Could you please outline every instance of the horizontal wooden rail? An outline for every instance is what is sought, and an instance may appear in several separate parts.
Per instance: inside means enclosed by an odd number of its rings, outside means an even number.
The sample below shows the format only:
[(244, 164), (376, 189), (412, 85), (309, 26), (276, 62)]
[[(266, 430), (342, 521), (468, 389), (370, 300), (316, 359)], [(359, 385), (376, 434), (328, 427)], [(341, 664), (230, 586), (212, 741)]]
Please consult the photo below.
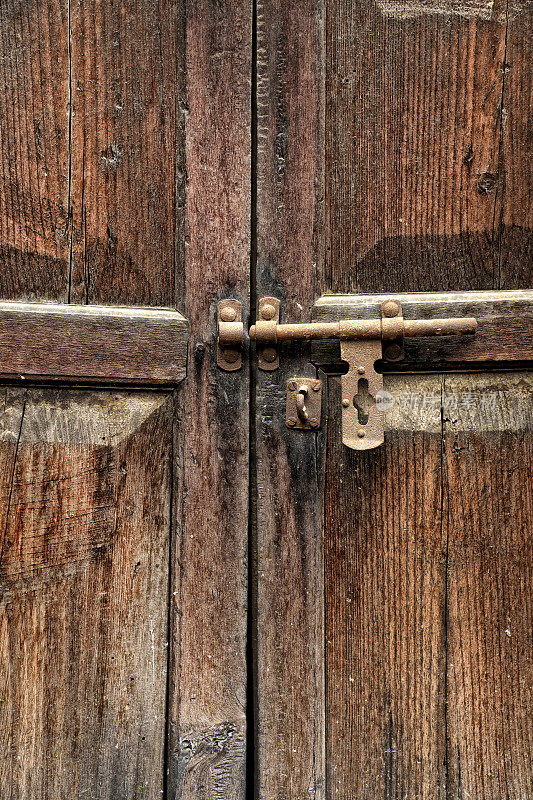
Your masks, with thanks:
[(171, 385), (179, 383), (186, 375), (188, 323), (178, 312), (168, 309), (123, 308), (119, 307), (0, 302), (0, 378), (24, 378), (71, 382), (125, 383), (135, 385)]

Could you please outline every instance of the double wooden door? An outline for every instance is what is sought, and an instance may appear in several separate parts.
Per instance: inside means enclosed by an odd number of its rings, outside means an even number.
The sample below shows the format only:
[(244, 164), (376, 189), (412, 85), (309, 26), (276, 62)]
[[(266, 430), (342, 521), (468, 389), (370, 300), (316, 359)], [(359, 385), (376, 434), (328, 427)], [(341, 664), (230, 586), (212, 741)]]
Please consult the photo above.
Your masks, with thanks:
[[(532, 493), (531, 295), (517, 293), (531, 285), (530, 135), (532, 38), (530, 4), (511, 1), (271, 0), (7, 0), (0, 4), (0, 297), (21, 304), (55, 304), (39, 311), (47, 324), (34, 324), (36, 307), (0, 308), (3, 407), (0, 417), (0, 797), (4, 800), (308, 800), (524, 800), (533, 796), (531, 705), (532, 607)], [(284, 320), (308, 321), (321, 295), (515, 291), (504, 325), (516, 333), (512, 359), (505, 352), (450, 369), (387, 374), (384, 386), (392, 397), (383, 447), (362, 453), (344, 447), (341, 436), (340, 360), (305, 344), (281, 348), (279, 370), (259, 371), (255, 349), (245, 344), (242, 369), (227, 373), (217, 367), (216, 307), (222, 297), (240, 300), (247, 324), (264, 295), (280, 299)], [(323, 381), (322, 425), (312, 432), (288, 429), (285, 420), (285, 382), (296, 375)], [(136, 309), (125, 323), (117, 306)], [(164, 308), (161, 330), (150, 314)], [(167, 326), (178, 332), (170, 347)]]

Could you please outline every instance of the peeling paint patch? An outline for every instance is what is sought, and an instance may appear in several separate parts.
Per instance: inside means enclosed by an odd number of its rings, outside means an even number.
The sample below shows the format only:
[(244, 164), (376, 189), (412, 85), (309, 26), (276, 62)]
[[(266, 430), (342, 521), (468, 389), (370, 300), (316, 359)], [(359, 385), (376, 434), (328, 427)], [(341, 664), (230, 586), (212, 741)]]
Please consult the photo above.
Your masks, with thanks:
[(425, 14), (429, 15), (438, 14), (471, 18), (478, 18), (488, 20), (492, 18), (494, 0), (376, 0), (378, 8), (384, 16), (393, 17), (399, 19), (408, 19)]

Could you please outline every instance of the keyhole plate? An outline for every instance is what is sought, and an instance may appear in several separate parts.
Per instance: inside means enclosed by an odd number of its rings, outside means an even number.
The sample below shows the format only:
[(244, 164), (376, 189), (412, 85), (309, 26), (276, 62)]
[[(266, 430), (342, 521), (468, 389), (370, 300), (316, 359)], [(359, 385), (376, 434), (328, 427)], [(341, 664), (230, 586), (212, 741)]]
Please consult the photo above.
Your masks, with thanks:
[(372, 449), (382, 444), (384, 440), (383, 417), (375, 402), (376, 395), (383, 387), (383, 376), (375, 371), (375, 361), (381, 358), (382, 343), (378, 340), (341, 341), (341, 358), (349, 364), (348, 372), (341, 377), (342, 405), (342, 438), (345, 445), (356, 450)]
[(295, 430), (316, 430), (320, 427), (321, 417), (322, 382), (316, 379), (305, 377), (292, 378), (287, 381), (286, 412), (286, 424), (288, 428)]

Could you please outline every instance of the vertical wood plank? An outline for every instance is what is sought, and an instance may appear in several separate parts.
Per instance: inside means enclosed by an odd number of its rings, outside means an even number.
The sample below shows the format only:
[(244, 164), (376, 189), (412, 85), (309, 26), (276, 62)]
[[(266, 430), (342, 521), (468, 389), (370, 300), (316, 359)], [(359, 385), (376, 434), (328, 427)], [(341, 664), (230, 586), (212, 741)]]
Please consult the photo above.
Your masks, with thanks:
[[(257, 504), (255, 518), (255, 543), (257, 594), (255, 599), (257, 699), (256, 703), (257, 793), (259, 798), (324, 798), (323, 578), (320, 469), (317, 437), (314, 433), (290, 431), (285, 427), (285, 386), (289, 376), (314, 374), (305, 349), (292, 348), (283, 352), (279, 371), (257, 374), (255, 428)], [(322, 269), (323, 94), (323, 11), (321, 3), (303, 1), (284, 3), (277, 0), (258, 0), (257, 15), (257, 296), (274, 295), (281, 299), (283, 319), (306, 320), (314, 297), (317, 275)]]
[(531, 539), (533, 450), (533, 381), (528, 374), (445, 377), (446, 394), (458, 401), (445, 417), (445, 444), (444, 455), (446, 523), (448, 542), (448, 650), (447, 667), (448, 797), (518, 800), (533, 795), (533, 771), (530, 751), (533, 733), (531, 688), (533, 684), (532, 658), (533, 642), (532, 596), (533, 550)]
[(506, 11), (506, 46), (502, 95), (502, 126), (503, 190), (505, 201), (502, 205), (499, 223), (499, 276), (501, 288), (524, 288), (533, 286), (533, 183), (531, 149), (533, 109), (533, 84), (530, 65), (533, 61), (533, 8), (530, 4), (525, 6), (509, 1)]
[(2, 510), (0, 585), (0, 736), (2, 743), (0, 795), (25, 800), (77, 797), (89, 800), (159, 800), (163, 788), (166, 677), (168, 650), (168, 569), (161, 566), (168, 563), (171, 498), (172, 402), (168, 395), (72, 391), (4, 389), (2, 416), (0, 506)]
[[(90, 2), (4, 3), (0, 12), (3, 74), (0, 116), (3, 124), (1, 164), (7, 191), (1, 196), (2, 242), (9, 257), (0, 279), (3, 296), (131, 305), (176, 305), (176, 268), (184, 246), (177, 238), (183, 182), (183, 134), (177, 123), (176, 80), (182, 77), (183, 44), (177, 17), (179, 2), (132, 1), (121, 5)], [(164, 445), (170, 458), (171, 414), (166, 409), (166, 428), (157, 432), (157, 442), (126, 425), (137, 407), (138, 393), (123, 394), (122, 416), (116, 423), (130, 438), (130, 448), (143, 463), (134, 497), (117, 498), (117, 535), (125, 552), (137, 548), (137, 573), (153, 549), (157, 556), (134, 585), (141, 587), (140, 596), (129, 602), (130, 568), (119, 555), (108, 574), (62, 578), (63, 606), (51, 598), (57, 587), (35, 578), (37, 601), (21, 616), (10, 616), (3, 631), (8, 655), (14, 651), (18, 629), (22, 627), (28, 645), (16, 661), (8, 688), (12, 700), (36, 712), (25, 719), (13, 714), (8, 730), (14, 753), (23, 738), (25, 759), (22, 772), (11, 774), (2, 794), (20, 791), (20, 797), (55, 797), (80, 791), (84, 797), (159, 797), (164, 790), (166, 721), (169, 549), (170, 516), (161, 517), (159, 503), (170, 503), (170, 487), (161, 484), (160, 447)], [(32, 461), (26, 466), (27, 482), (39, 485), (55, 480), (53, 459), (43, 464)], [(42, 421), (43, 434), (53, 437), (55, 421), (67, 401), (59, 391)], [(45, 511), (38, 507), (34, 522), (24, 517), (19, 537), (21, 549), (31, 546), (31, 524), (47, 524)], [(125, 707), (118, 696), (125, 674), (124, 658), (135, 669), (131, 703)], [(98, 495), (85, 498), (88, 535), (98, 536)], [(70, 493), (84, 493), (85, 471), (74, 473), (64, 502), (75, 505)], [(93, 465), (93, 482), (109, 482), (106, 459)], [(58, 537), (70, 527), (69, 514), (57, 518)], [(54, 741), (43, 755), (39, 749), (44, 728)], [(26, 670), (28, 679), (19, 683), (27, 692), (18, 696), (13, 684)], [(56, 639), (71, 650), (48, 653)], [(57, 722), (51, 705), (59, 693), (66, 696), (59, 703)], [(71, 631), (65, 639), (65, 618), (71, 614)], [(97, 627), (95, 649), (89, 628), (94, 623)], [(69, 764), (65, 775), (58, 765)]]
[[(326, 25), (326, 269), (321, 291), (427, 291), (527, 287), (531, 282), (531, 214), (527, 119), (531, 103), (531, 8), (509, 2), (433, 3), (343, 0), (327, 4)], [(509, 796), (525, 785), (522, 747), (508, 772), (509, 788), (490, 782), (489, 772), (501, 767), (502, 742), (487, 746), (483, 729), (493, 730), (497, 714), (515, 690), (505, 687), (500, 705), (493, 703), (480, 730), (475, 730), (482, 703), (489, 703), (484, 682), (476, 686), (477, 672), (454, 673), (454, 678), (425, 680), (426, 674), (440, 675), (446, 653), (445, 598), (451, 587), (442, 568), (433, 568), (430, 596), (405, 594), (383, 600), (399, 611), (389, 617), (392, 666), (379, 653), (373, 661), (371, 645), (360, 649), (361, 662), (372, 677), (382, 668), (394, 706), (401, 711), (392, 730), (401, 736), (401, 750), (394, 749), (389, 775), (377, 756), (364, 742), (383, 735), (381, 692), (365, 695), (344, 681), (358, 629), (347, 608), (344, 618), (330, 612), (325, 631), (332, 653), (328, 657), (328, 756), (336, 772), (328, 773), (330, 795), (361, 791), (361, 796), (397, 797), (402, 790), (426, 797), (462, 797), (461, 786), (475, 797)], [(414, 719), (404, 703), (409, 684), (393, 681), (404, 662), (402, 643), (416, 638), (419, 629), (435, 631), (431, 646), (411, 663), (413, 684), (421, 686), (419, 698), (426, 716)], [(326, 609), (342, 605), (353, 585), (338, 564), (344, 550), (326, 535)], [(428, 520), (419, 519), (421, 497), (409, 508), (402, 507), (401, 495), (381, 511), (385, 526), (398, 526), (398, 537), (427, 530)], [(332, 491), (330, 526), (341, 531), (356, 525), (347, 486), (357, 481), (357, 471)], [(442, 765), (447, 703), (459, 704), (454, 733), (448, 736), (447, 769)], [(363, 717), (369, 724), (361, 750), (347, 742), (355, 727), (350, 714), (358, 724)], [(478, 765), (486, 748), (488, 768), (477, 767), (469, 781), (460, 783), (459, 770), (473, 765), (475, 746)], [(399, 585), (405, 563), (384, 552), (388, 572)], [(329, 450), (327, 467), (328, 480), (335, 480), (337, 450)], [(406, 475), (415, 475), (417, 454), (404, 455)], [(391, 477), (375, 473), (377, 495), (381, 496)], [(460, 731), (461, 712), (471, 721), (468, 734)], [(428, 443), (424, 458), (438, 458)], [(343, 758), (353, 778), (342, 776)], [(377, 790), (356, 781), (378, 781)], [(487, 459), (494, 444), (484, 442)], [(429, 468), (424, 483), (434, 480)], [(461, 752), (452, 754), (458, 738)], [(423, 752), (421, 765), (416, 762), (417, 752)], [(403, 617), (405, 604), (413, 613)]]
[(26, 3), (7, 0), (0, 5), (0, 298), (62, 300), (66, 299), (69, 252), (68, 199), (69, 189), (69, 94), (68, 71), (68, 5), (58, 0)]
[(386, 388), (396, 400), (388, 415), (385, 445), (374, 451), (356, 453), (342, 445), (340, 433), (340, 380), (330, 378), (325, 520), (326, 664), (328, 799), (353, 797), (359, 800), (389, 800), (407, 797), (436, 800), (446, 798), (444, 700), (445, 676), (445, 588), (446, 540), (442, 529), (440, 377), (387, 377)]
[(247, 366), (235, 373), (225, 373), (216, 366), (216, 302), (227, 295), (243, 301), (245, 321), (249, 310), (250, 256), (250, 133), (252, 8), (250, 2), (242, 0), (215, 3), (205, 0), (183, 5), (185, 58), (179, 100), (180, 124), (184, 125), (187, 182), (184, 188), (183, 257), (177, 268), (178, 304), (191, 324), (188, 377), (183, 387), (177, 412), (184, 425), (177, 432), (176, 520), (177, 528), (173, 566), (171, 637), (169, 776), (168, 797), (183, 800), (244, 800), (246, 796), (246, 615), (247, 611), (249, 382)]
[(178, 1), (131, 0), (118, 4), (97, 0), (70, 0), (70, 90), (72, 110), (71, 135), (71, 208), (72, 220), (69, 289), (69, 300), (76, 302), (174, 306), (174, 296), (178, 165), (183, 154), (178, 150), (177, 107), (179, 64), (183, 55), (178, 52)]
[(500, 288), (526, 288), (530, 282), (530, 263), (523, 258), (531, 247), (531, 219), (527, 195), (529, 164), (527, 120), (531, 103), (529, 59), (532, 17), (527, 5), (497, 0), (493, 2), (398, 3), (390, 0), (328, 2), (327, 24), (326, 219), (326, 289), (337, 291), (404, 291)]

